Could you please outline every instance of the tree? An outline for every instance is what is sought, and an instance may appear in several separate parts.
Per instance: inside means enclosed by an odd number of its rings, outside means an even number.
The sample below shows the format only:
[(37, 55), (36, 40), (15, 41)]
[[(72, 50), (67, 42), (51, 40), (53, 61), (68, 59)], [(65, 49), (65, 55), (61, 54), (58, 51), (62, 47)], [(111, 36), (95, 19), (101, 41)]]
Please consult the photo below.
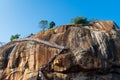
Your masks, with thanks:
[(71, 23), (78, 24), (83, 24), (84, 25), (89, 23), (90, 22), (86, 19), (88, 18), (82, 17), (76, 17), (72, 19), (71, 18)]
[(41, 20), (39, 23), (41, 28), (43, 29), (41, 30), (45, 30), (48, 26), (48, 21), (46, 20)]
[(55, 22), (53, 21), (51, 21), (49, 25), (49, 29), (53, 28), (55, 26)]
[(20, 35), (21, 34), (14, 34), (16, 35), (12, 35), (10, 39), (10, 41), (13, 41), (14, 39), (18, 39)]

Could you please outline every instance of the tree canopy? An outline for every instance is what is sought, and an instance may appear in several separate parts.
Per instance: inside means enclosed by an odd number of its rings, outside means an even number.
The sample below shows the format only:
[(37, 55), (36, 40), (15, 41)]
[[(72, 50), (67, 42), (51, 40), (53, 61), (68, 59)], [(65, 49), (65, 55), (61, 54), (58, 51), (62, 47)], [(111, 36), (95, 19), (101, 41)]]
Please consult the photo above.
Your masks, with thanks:
[(40, 24), (40, 29), (41, 27), (43, 31), (44, 30), (48, 27), (48, 21), (46, 20), (42, 20), (38, 23)]
[(21, 34), (14, 34), (16, 35), (12, 35), (10, 39), (10, 41), (13, 41), (14, 39), (18, 39), (20, 35)]
[(71, 23), (78, 24), (84, 24), (82, 25), (87, 24), (90, 22), (86, 19), (88, 18), (82, 17), (76, 17), (72, 19), (71, 18)]
[(53, 28), (55, 26), (55, 22), (53, 21), (52, 20), (49, 24), (49, 29)]

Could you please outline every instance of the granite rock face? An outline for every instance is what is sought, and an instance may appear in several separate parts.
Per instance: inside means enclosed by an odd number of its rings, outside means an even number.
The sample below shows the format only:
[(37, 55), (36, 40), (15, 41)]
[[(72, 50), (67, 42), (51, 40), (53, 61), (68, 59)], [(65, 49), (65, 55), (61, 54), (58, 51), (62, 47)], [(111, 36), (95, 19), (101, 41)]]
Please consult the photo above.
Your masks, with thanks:
[(18, 39), (11, 42), (1, 47), (0, 48), (0, 79), (3, 80), (119, 80), (120, 76), (120, 35), (118, 26), (113, 22), (111, 21), (96, 21), (98, 22), (93, 22), (86, 26), (74, 25), (64, 25), (57, 28), (41, 32), (35, 35), (33, 35), (28, 38)]

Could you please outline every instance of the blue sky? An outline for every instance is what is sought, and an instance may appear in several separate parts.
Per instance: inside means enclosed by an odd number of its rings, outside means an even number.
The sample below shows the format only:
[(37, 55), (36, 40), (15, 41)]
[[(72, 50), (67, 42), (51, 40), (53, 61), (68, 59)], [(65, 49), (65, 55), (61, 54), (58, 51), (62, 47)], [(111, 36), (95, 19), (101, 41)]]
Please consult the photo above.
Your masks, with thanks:
[(37, 33), (40, 31), (39, 25), (38, 24), (40, 20), (44, 20), (53, 21), (55, 22), (57, 26), (60, 25), (64, 24), (68, 24), (70, 23), (70, 19), (75, 17), (77, 16), (81, 16), (89, 18), (87, 19), (95, 18), (93, 19), (107, 20), (111, 20), (115, 21), (119, 26), (120, 24), (120, 10), (119, 12), (120, 4), (120, 0), (0, 0), (0, 41), (3, 42), (9, 42), (10, 40), (10, 36), (16, 34), (16, 33), (21, 34), (21, 37), (25, 37), (32, 33), (36, 34)]

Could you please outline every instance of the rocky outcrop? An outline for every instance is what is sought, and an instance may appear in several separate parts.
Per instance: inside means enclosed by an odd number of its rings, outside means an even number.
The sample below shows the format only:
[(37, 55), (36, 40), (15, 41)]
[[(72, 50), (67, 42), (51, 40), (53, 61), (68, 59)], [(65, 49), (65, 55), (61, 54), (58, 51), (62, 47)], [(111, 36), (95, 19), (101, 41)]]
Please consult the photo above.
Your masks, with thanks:
[(41, 32), (35, 35), (33, 35), (28, 38), (18, 39), (11, 42), (1, 47), (0, 48), (0, 79), (3, 80), (55, 80), (119, 80), (120, 76), (120, 35), (119, 30), (117, 26), (114, 22), (110, 21), (96, 21), (98, 22), (93, 22), (86, 26), (74, 25), (64, 25), (57, 28)]

